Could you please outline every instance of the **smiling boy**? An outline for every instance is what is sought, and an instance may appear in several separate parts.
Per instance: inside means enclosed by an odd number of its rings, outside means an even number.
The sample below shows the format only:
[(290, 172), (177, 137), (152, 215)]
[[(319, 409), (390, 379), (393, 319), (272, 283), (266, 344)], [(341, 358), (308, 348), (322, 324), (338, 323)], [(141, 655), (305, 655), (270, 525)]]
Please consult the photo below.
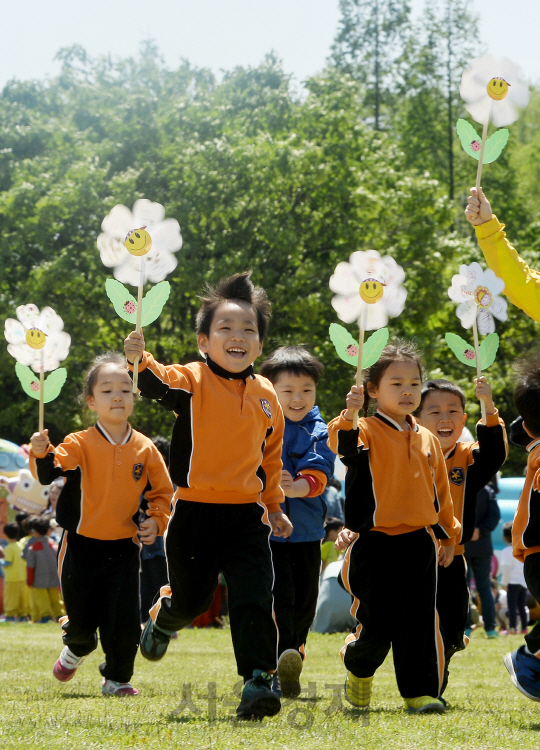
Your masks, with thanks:
[(274, 680), (274, 689), (287, 698), (296, 698), (300, 693), (300, 678), (308, 633), (315, 616), (321, 567), (321, 541), (325, 536), (324, 525), (326, 506), (321, 496), (329, 479), (333, 476), (335, 456), (327, 445), (328, 429), (315, 403), (318, 380), (324, 369), (322, 363), (305, 349), (297, 346), (284, 346), (276, 350), (261, 366), (261, 374), (272, 382), (285, 416), (285, 428), (282, 457), (283, 467), (281, 486), (285, 494), (285, 512), (295, 528), (288, 539), (274, 535), (270, 539), (275, 572), (274, 595), (276, 618), (279, 632), (278, 661), (279, 684)]
[[(493, 402), (490, 384), (482, 377), (475, 380), (476, 396), (485, 403), (487, 417), (485, 426), (480, 420), (477, 426), (478, 442), (458, 442), (466, 422), (465, 397), (461, 389), (452, 382), (445, 380), (431, 380), (424, 383), (422, 389), (422, 401), (415, 415), (419, 423), (439, 439), (446, 463), (455, 516), (461, 524), (461, 536), (455, 548), (454, 558), (449, 567), (440, 567), (437, 594), (437, 607), (445, 650), (445, 675), (441, 695), (445, 690), (448, 679), (448, 663), (454, 653), (465, 648), (467, 642), (464, 638), (469, 602), (469, 592), (467, 582), (467, 567), (464, 560), (464, 543), (478, 537), (479, 530), (475, 528), (477, 496), (504, 464), (507, 453), (506, 435), (503, 421), (499, 417)], [(489, 622), (486, 612), (486, 634), (494, 633), (495, 613), (493, 609), (493, 623)]]
[(271, 691), (272, 675), (276, 668), (277, 636), (272, 597), (273, 571), (268, 532), (287, 537), (293, 529), (288, 519), (281, 511), (281, 452), (284, 424), (282, 410), (270, 382), (253, 373), (253, 362), (261, 353), (270, 314), (270, 303), (263, 289), (253, 286), (249, 271), (222, 280), (213, 288), (207, 286), (197, 318), (197, 344), (207, 361), (163, 366), (144, 350), (143, 336), (134, 332), (124, 341), (128, 363), (140, 356), (139, 385), (142, 395), (153, 399), (176, 414), (170, 449), (170, 474), (177, 487), (165, 543), (170, 587), (163, 587), (141, 637), (141, 654), (152, 661), (162, 659), (173, 632), (180, 630), (209, 608), (222, 570), (228, 585), (231, 632), (238, 670), (245, 683), (237, 715), (242, 718), (272, 716), (280, 710), (280, 698)]

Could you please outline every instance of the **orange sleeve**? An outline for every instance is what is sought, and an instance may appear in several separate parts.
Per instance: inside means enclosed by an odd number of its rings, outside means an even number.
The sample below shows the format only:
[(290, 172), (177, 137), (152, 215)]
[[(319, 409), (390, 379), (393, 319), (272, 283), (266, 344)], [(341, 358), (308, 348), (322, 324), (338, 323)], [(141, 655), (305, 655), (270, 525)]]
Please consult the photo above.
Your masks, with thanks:
[(276, 397), (271, 404), (271, 413), (276, 416), (273, 419), (273, 431), (267, 438), (263, 456), (262, 464), (266, 477), (266, 486), (262, 494), (261, 498), (263, 502), (267, 507), (268, 513), (278, 512), (281, 510), (280, 505), (284, 500), (284, 494), (281, 487), (282, 465), (281, 457), (283, 444), (284, 426), (284, 419), (282, 409)]
[(435, 437), (432, 442), (433, 447), (432, 456), (434, 476), (434, 480), (440, 507), (439, 512), (439, 524), (448, 535), (449, 538), (439, 540), (441, 546), (455, 546), (458, 542), (461, 530), (461, 523), (454, 517), (454, 512), (445, 460), (438, 440)]
[(148, 469), (148, 475), (152, 486), (145, 496), (148, 503), (148, 507), (147, 514), (157, 522), (158, 526), (158, 536), (162, 536), (167, 527), (170, 515), (171, 500), (174, 492), (171, 480), (163, 459), (158, 450), (154, 447), (151, 453), (151, 459)]

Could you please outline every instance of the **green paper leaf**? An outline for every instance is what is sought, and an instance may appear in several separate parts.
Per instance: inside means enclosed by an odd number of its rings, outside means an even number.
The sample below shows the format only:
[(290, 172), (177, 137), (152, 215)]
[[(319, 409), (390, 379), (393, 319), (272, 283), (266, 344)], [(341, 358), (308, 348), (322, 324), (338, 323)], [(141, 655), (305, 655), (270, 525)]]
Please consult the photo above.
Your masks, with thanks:
[(481, 369), (484, 370), (488, 368), (494, 361), (499, 347), (499, 337), (497, 333), (491, 333), (482, 340), (479, 349)]
[(509, 129), (500, 129), (493, 134), (487, 141), (485, 147), (483, 160), (485, 164), (491, 163), (499, 157), (507, 143), (509, 138)]
[[(338, 355), (342, 360), (357, 367), (358, 363), (358, 342), (343, 326), (334, 323), (329, 326), (329, 332), (331, 340), (335, 347)], [(387, 328), (382, 328), (373, 333), (368, 340), (364, 342), (362, 361), (362, 368), (369, 367), (379, 359), (381, 353), (389, 338), (389, 332)]]
[[(113, 305), (116, 312), (122, 319), (135, 325), (137, 316), (137, 301), (130, 293), (125, 286), (115, 279), (107, 279), (105, 284), (106, 288), (106, 292)], [(127, 305), (128, 310), (125, 309)]]
[(36, 375), (29, 367), (25, 366), (18, 362), (15, 365), (15, 367), (17, 376), (25, 393), (32, 398), (39, 399), (40, 395), (40, 390), (39, 375)]
[(357, 367), (358, 361), (358, 341), (354, 339), (347, 329), (338, 324), (332, 323), (329, 328), (329, 332), (330, 338), (336, 349), (338, 356), (344, 361)]
[(171, 289), (169, 281), (162, 281), (152, 287), (143, 299), (142, 304), (141, 326), (144, 327), (155, 321), (161, 313), (169, 297)]
[(44, 397), (43, 399), (44, 403), (49, 403), (58, 397), (67, 377), (67, 369), (62, 367), (51, 372), (46, 379), (44, 385)]
[(374, 332), (364, 344), (362, 359), (362, 367), (365, 368), (369, 367), (378, 361), (382, 352), (388, 341), (389, 337), (389, 330), (386, 328), (381, 328)]
[[(478, 134), (473, 126), (464, 119), (459, 119), (457, 123), (456, 129), (461, 142), (462, 146), (466, 153), (470, 155), (473, 159), (479, 160), (481, 142), (481, 138)], [(473, 143), (477, 144), (479, 150), (474, 150), (471, 144)]]
[(445, 340), (460, 362), (461, 362), (472, 367), (476, 367), (476, 357), (474, 349), (474, 346), (469, 345), (464, 339), (457, 335), (452, 333), (447, 333), (445, 336)]

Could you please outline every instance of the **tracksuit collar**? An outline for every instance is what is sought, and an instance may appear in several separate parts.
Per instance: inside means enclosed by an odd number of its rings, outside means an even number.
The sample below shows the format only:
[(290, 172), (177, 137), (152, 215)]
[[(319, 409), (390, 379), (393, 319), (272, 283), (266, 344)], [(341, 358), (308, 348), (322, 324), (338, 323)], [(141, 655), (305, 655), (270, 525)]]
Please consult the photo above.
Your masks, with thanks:
[(224, 379), (232, 379), (245, 380), (249, 377), (254, 375), (253, 364), (249, 365), (246, 369), (239, 373), (233, 373), (223, 368), (216, 363), (207, 355), (206, 358), (206, 363), (213, 373)]
[[(382, 421), (389, 426), (398, 431), (405, 431), (401, 425), (378, 409), (374, 416)], [(415, 432), (419, 432), (418, 425), (415, 419), (412, 415), (408, 414), (406, 418), (411, 427), (411, 431)]]
[[(101, 424), (98, 421), (95, 426), (98, 431), (108, 442), (116, 446), (117, 444)], [(132, 428), (128, 423), (128, 427), (125, 435), (121, 442), (118, 445), (123, 445), (128, 442), (132, 434)]]

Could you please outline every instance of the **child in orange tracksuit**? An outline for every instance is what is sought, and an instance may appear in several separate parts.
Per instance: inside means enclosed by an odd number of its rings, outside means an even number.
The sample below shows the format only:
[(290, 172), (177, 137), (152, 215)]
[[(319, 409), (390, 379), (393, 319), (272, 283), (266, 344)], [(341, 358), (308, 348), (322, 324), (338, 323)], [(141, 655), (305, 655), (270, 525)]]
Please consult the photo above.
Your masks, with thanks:
[(439, 569), (437, 604), (445, 648), (445, 677), (440, 695), (444, 692), (448, 678), (448, 663), (454, 653), (465, 648), (467, 642), (465, 632), (469, 602), (469, 591), (467, 583), (467, 567), (464, 557), (464, 546), (473, 536), (476, 520), (477, 496), (504, 464), (507, 454), (507, 445), (505, 427), (492, 400), (491, 389), (485, 378), (475, 379), (477, 397), (485, 403), (487, 416), (485, 425), (480, 421), (477, 425), (478, 442), (458, 442), (467, 418), (465, 411), (465, 396), (459, 387), (447, 380), (430, 380), (423, 384), (421, 405), (415, 413), (419, 423), (439, 439), (446, 463), (455, 516), (461, 522), (461, 533), (452, 563), (448, 567)]
[[(68, 435), (63, 443), (54, 448), (49, 441), (47, 430), (31, 437), (30, 466), (34, 476), (45, 486), (61, 475), (67, 478), (57, 503), (56, 518), (64, 530), (58, 555), (58, 569), (67, 616), (62, 626), (64, 647), (53, 668), (53, 675), (62, 682), (71, 680), (87, 655), (98, 647), (97, 629), (106, 660), (100, 667), (103, 693), (120, 697), (137, 695), (139, 691), (130, 684), (140, 636), (139, 609), (139, 541), (150, 545), (166, 528), (173, 489), (163, 459), (151, 440), (130, 427), (128, 419), (133, 409), (132, 385), (123, 356), (110, 352), (96, 358), (87, 374), (85, 392), (87, 406), (98, 414), (98, 422), (87, 430)], [(148, 504), (147, 518), (137, 525), (140, 499), (144, 493)]]
[(177, 489), (165, 543), (170, 587), (163, 587), (141, 637), (141, 654), (152, 661), (162, 659), (173, 632), (182, 629), (210, 607), (221, 570), (227, 582), (231, 632), (238, 670), (245, 683), (237, 715), (242, 718), (272, 716), (280, 710), (280, 698), (270, 689), (277, 662), (277, 631), (273, 609), (272, 587), (274, 578), (269, 541), (270, 530), (281, 536), (289, 536), (293, 527), (279, 507), (284, 498), (280, 485), (282, 473), (281, 453), (284, 425), (282, 410), (270, 381), (253, 373), (253, 361), (261, 354), (271, 307), (265, 292), (252, 284), (249, 272), (221, 280), (215, 288), (208, 288), (197, 317), (198, 347), (207, 361), (164, 366), (144, 350), (143, 334), (131, 333), (124, 343), (128, 362), (140, 357), (138, 382), (142, 395), (154, 399), (176, 414), (170, 450), (170, 472)]
[[(359, 623), (357, 630), (347, 638), (342, 654), (346, 668), (345, 697), (354, 706), (364, 708), (369, 706), (373, 676), (392, 646), (397, 683), (409, 713), (444, 712), (444, 703), (438, 699), (443, 679), (444, 651), (436, 612), (437, 564), (449, 565), (460, 526), (454, 516), (445, 464), (439, 442), (428, 430), (419, 426), (412, 415), (420, 404), (422, 380), (420, 359), (411, 345), (399, 342), (385, 347), (378, 362), (366, 371), (362, 388), (353, 386), (347, 397), (347, 410), (329, 424), (329, 445), (342, 456), (346, 467), (345, 529), (337, 540), (344, 546), (349, 543), (341, 575), (345, 586), (354, 598), (352, 611)], [(363, 407), (366, 414), (370, 397), (377, 400), (378, 408), (375, 416), (353, 421), (357, 410)], [(385, 603), (390, 589), (399, 617), (389, 617)]]

